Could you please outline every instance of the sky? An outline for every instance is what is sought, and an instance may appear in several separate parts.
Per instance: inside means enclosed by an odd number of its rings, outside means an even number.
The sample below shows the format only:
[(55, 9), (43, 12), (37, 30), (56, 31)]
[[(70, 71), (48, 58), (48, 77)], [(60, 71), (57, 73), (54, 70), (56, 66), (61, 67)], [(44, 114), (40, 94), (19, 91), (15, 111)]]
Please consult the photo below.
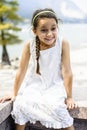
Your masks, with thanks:
[(78, 5), (81, 10), (83, 10), (84, 13), (87, 13), (87, 0), (70, 0), (73, 2), (77, 5)]
[[(79, 6), (80, 9), (85, 13), (87, 13), (87, 0), (69, 0), (73, 2), (78, 6)], [(44, 3), (44, 1), (36, 0), (30, 0), (32, 1), (24, 0), (18, 0), (20, 4), (21, 3), (26, 4), (26, 7), (30, 6), (29, 5), (30, 2), (32, 4), (37, 2), (38, 1), (39, 2), (40, 1), (40, 3), (42, 6), (45, 2), (45, 6), (46, 5), (50, 4), (48, 5), (52, 4), (52, 2), (49, 2), (52, 0), (46, 0)], [(57, 2), (57, 0), (53, 0), (56, 2)], [(37, 6), (39, 5), (35, 5), (33, 6)], [(68, 0), (64, 0), (66, 1)], [(61, 1), (62, 1), (63, 0), (61, 0)], [(53, 5), (51, 5), (51, 6), (52, 6)]]
[[(26, 16), (28, 13), (30, 13), (32, 15), (30, 12), (27, 11), (31, 11), (32, 9), (32, 12), (39, 8), (48, 7), (48, 8), (51, 7), (55, 10), (53, 11), (59, 11), (58, 8), (59, 7), (61, 6), (62, 7), (60, 8), (64, 16), (66, 16), (76, 18), (84, 18), (85, 16), (86, 13), (87, 15), (87, 0), (62, 0), (57, 1), (59, 0), (48, 0), (44, 1), (38, 0), (30, 0), (32, 1), (24, 0), (17, 0), (19, 1), (19, 5), (21, 9), (22, 7), (22, 12), (21, 10), (22, 14), (24, 14), (25, 16), (25, 12), (27, 8)], [(72, 9), (71, 7), (70, 9), (71, 5), (70, 4), (70, 8), (69, 5), (67, 9), (67, 3), (70, 1), (72, 4), (72, 2), (76, 4), (78, 9), (78, 6), (81, 10), (82, 11)], [(61, 1), (62, 5), (60, 3), (60, 1)], [(57, 8), (58, 3), (59, 5)], [(73, 5), (71, 6), (73, 7)]]

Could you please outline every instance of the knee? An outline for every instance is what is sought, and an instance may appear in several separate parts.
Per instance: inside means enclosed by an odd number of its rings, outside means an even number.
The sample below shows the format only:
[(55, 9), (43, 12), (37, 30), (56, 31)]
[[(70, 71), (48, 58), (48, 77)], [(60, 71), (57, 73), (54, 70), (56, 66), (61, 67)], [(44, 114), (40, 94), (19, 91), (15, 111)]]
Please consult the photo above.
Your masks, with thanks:
[(67, 128), (63, 128), (62, 130), (75, 130), (73, 124), (72, 126)]

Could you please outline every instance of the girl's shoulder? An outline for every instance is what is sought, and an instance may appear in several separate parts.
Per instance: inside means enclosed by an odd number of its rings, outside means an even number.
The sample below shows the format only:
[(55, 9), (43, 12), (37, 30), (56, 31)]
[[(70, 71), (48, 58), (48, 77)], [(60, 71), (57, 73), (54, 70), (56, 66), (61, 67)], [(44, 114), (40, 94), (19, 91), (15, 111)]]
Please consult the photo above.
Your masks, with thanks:
[(30, 52), (30, 54), (33, 50), (35, 45), (34, 43), (34, 39), (29, 39), (26, 43), (25, 41), (25, 46), (27, 46), (29, 48)]
[(64, 37), (59, 35), (58, 39), (61, 45), (62, 44), (69, 44), (68, 40)]
[(63, 38), (62, 41), (62, 48), (65, 49), (69, 48), (69, 41), (67, 39)]
[(70, 49), (69, 43), (67, 39), (63, 38), (62, 41), (62, 47), (61, 54), (67, 55), (65, 54), (69, 55)]
[(58, 39), (59, 44), (60, 48), (60, 51), (62, 55), (63, 51), (68, 50), (69, 50), (69, 44), (68, 40), (64, 37), (63, 36), (59, 36)]

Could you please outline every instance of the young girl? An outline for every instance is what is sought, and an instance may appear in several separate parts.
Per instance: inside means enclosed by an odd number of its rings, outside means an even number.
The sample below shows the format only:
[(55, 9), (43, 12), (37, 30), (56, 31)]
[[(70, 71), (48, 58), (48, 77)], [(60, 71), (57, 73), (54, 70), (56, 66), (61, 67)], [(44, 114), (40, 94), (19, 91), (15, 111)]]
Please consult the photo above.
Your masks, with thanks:
[[(36, 121), (40, 121), (41, 124), (48, 128), (60, 129), (69, 130), (74, 130), (72, 117), (70, 116), (67, 109), (71, 109), (76, 108), (76, 105), (72, 98), (72, 73), (70, 64), (69, 43), (65, 40), (60, 37), (58, 31), (58, 20), (56, 15), (54, 11), (50, 9), (43, 9), (41, 10), (37, 10), (34, 14), (32, 19), (33, 31), (35, 35), (35, 36), (32, 40), (25, 44), (20, 64), (20, 66), (16, 75), (13, 94), (11, 97), (1, 98), (0, 102), (3, 102), (8, 99), (14, 100), (13, 103), (13, 109), (11, 113), (11, 114), (15, 121), (16, 125), (16, 130), (24, 130), (25, 126), (25, 124), (29, 121), (34, 124)], [(27, 71), (28, 65), (29, 62), (29, 68)]]

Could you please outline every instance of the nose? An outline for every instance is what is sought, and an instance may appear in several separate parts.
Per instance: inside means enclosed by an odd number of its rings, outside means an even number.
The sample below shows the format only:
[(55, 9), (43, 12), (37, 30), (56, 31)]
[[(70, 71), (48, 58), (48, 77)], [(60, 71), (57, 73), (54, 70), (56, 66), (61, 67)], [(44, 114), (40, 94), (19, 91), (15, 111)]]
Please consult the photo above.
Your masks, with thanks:
[(50, 29), (47, 33), (47, 36), (51, 36), (52, 35), (52, 31)]

